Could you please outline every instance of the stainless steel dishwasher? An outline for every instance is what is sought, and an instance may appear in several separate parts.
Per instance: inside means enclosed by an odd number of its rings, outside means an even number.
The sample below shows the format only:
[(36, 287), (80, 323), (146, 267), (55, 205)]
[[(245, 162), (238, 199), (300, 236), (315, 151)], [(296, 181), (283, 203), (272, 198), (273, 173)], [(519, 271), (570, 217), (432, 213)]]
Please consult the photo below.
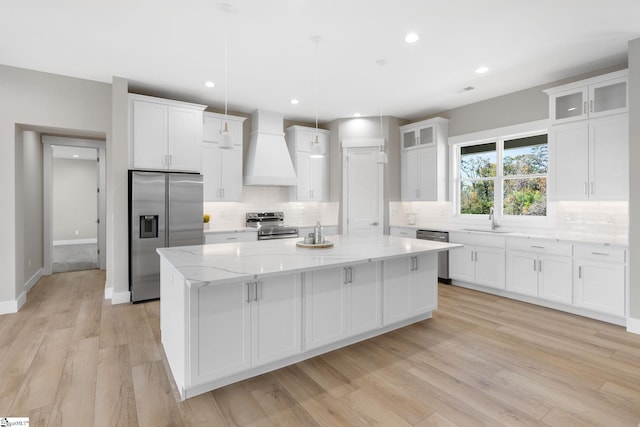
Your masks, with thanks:
[[(438, 253), (438, 277), (440, 282), (447, 283), (451, 283), (449, 276), (449, 255), (448, 251), (442, 251)], [(443, 242), (449, 242), (449, 232), (430, 230), (417, 230), (417, 239), (428, 240)]]

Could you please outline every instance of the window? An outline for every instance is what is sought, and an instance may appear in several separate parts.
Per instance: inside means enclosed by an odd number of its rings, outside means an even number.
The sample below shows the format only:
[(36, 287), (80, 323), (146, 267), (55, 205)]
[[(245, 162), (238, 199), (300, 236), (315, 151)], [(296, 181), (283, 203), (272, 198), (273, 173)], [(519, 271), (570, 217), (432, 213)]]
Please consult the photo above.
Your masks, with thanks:
[[(493, 141), (468, 144), (458, 146), (458, 213), (464, 215), (488, 215), (491, 207), (496, 207), (495, 211), (503, 216), (521, 217), (526, 216), (547, 216), (547, 172), (548, 156), (547, 133), (538, 133), (524, 136), (497, 138)], [(496, 208), (502, 206), (501, 211)]]

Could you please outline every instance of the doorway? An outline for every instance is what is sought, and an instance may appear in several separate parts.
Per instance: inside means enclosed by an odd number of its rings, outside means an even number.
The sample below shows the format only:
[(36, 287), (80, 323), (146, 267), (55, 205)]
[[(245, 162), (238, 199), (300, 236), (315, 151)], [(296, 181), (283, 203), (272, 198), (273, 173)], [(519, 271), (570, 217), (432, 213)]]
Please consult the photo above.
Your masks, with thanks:
[(377, 163), (377, 155), (380, 145), (385, 143), (383, 139), (365, 140), (352, 141), (342, 140), (343, 154), (343, 212), (343, 230), (346, 230), (346, 234), (360, 236), (369, 236), (382, 234), (384, 229), (383, 219), (384, 215), (384, 165)]
[(105, 268), (105, 260), (104, 193), (104, 156), (104, 141), (98, 141), (75, 138), (52, 136), (43, 136), (44, 152), (44, 232), (44, 260), (45, 274), (93, 269)]

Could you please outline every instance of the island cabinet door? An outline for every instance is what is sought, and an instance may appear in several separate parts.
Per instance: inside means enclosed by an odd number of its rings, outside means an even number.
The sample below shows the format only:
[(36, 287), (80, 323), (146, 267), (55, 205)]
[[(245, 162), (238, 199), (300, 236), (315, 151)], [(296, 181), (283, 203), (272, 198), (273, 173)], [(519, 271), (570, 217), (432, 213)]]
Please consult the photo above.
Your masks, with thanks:
[(307, 350), (329, 344), (346, 337), (346, 323), (345, 319), (346, 297), (346, 286), (348, 272), (347, 268), (331, 268), (333, 269), (320, 270), (306, 273), (305, 288), (305, 346)]
[(347, 292), (347, 333), (349, 336), (373, 330), (381, 327), (381, 284), (379, 267), (379, 263), (368, 263), (348, 267), (346, 288)]
[(438, 290), (437, 283), (438, 270), (437, 269), (437, 253), (431, 253), (414, 257), (411, 273), (412, 301), (412, 314), (421, 314), (431, 312), (437, 308), (437, 294)]
[(251, 315), (252, 333), (251, 343), (252, 355), (252, 366), (256, 366), (299, 353), (301, 349), (301, 286), (299, 273), (264, 279), (254, 283), (255, 289), (250, 297), (252, 301)]
[(198, 295), (191, 300), (191, 336), (190, 345), (191, 353), (192, 385), (199, 382), (208, 381), (227, 376), (249, 368), (250, 364), (250, 314), (251, 305), (248, 301), (248, 286), (243, 281), (206, 287), (192, 291)]
[(412, 257), (385, 260), (383, 266), (383, 324), (388, 325), (405, 319), (411, 316), (412, 310), (412, 290), (411, 281)]

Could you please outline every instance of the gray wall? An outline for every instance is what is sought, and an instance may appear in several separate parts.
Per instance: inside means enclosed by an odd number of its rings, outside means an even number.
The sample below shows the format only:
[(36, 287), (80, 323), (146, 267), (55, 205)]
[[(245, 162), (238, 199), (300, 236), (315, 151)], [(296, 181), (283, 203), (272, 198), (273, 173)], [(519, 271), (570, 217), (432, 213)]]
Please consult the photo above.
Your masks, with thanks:
[[(0, 211), (0, 309), (10, 308), (25, 291), (26, 264), (25, 253), (32, 253), (32, 248), (26, 249), (25, 222), (28, 203), (24, 193), (24, 166), (33, 159), (25, 159), (25, 155), (32, 156), (25, 149), (22, 134), (24, 130), (46, 131), (50, 133), (105, 138), (109, 148), (111, 120), (111, 85), (0, 65), (0, 149), (3, 153), (0, 157), (0, 198), (3, 202), (3, 207)], [(42, 222), (42, 210), (40, 212), (29, 221)], [(29, 245), (34, 245), (31, 238)], [(41, 198), (41, 190), (37, 190)]]
[(35, 275), (43, 266), (43, 167), (43, 152), (40, 133), (31, 131), (22, 132), (23, 173), (22, 192), (24, 207), (24, 226), (23, 230), (24, 240), (24, 277), (26, 281)]
[[(640, 170), (637, 166), (636, 161), (640, 161), (640, 116), (640, 38), (629, 42), (629, 119), (630, 128), (629, 167), (631, 184), (640, 182)], [(629, 236), (629, 279), (630, 316), (637, 324), (635, 329), (640, 329), (640, 202), (640, 188), (636, 185), (629, 185), (629, 223), (630, 227)]]
[(422, 118), (443, 117), (449, 119), (449, 137), (490, 129), (539, 120), (548, 119), (548, 96), (542, 91), (545, 89), (615, 71), (626, 68), (627, 63), (614, 66), (559, 81), (546, 84), (460, 107)]
[[(52, 218), (52, 237), (53, 241), (97, 238), (97, 226), (96, 222), (97, 214), (97, 162), (93, 160), (70, 159), (54, 158), (52, 168), (52, 203), (53, 207)], [(74, 231), (78, 231), (77, 236)]]

